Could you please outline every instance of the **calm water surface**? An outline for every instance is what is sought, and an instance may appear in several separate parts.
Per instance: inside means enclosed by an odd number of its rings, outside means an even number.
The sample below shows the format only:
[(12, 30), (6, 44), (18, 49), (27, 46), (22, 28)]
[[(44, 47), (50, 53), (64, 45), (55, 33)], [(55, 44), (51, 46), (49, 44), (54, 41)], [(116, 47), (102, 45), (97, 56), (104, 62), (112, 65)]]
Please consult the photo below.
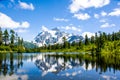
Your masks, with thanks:
[[(44, 54), (40, 53), (24, 53), (20, 54), (16, 53), (10, 53), (6, 54), (0, 54), (0, 80), (120, 80), (120, 67), (119, 63), (111, 64), (106, 64), (106, 62), (102, 61), (98, 61), (83, 59), (79, 57), (75, 58), (68, 57), (70, 58), (63, 57), (45, 56)], [(108, 61), (109, 63), (109, 58)], [(51, 54), (50, 52), (49, 54)]]

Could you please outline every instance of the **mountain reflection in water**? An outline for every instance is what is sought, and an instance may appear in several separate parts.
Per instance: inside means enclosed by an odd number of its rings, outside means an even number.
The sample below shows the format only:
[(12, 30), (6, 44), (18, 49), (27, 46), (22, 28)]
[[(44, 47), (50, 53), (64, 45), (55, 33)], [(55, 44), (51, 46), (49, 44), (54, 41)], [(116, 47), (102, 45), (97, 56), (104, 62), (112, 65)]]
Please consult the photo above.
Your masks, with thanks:
[(50, 54), (42, 53), (24, 53), (20, 54), (16, 53), (10, 53), (6, 54), (0, 54), (0, 80), (50, 80), (48, 79), (55, 80), (89, 80), (87, 79), (94, 80), (120, 80), (120, 58), (116, 56), (117, 57), (112, 56), (106, 57), (108, 56), (93, 56), (90, 54), (73, 54), (75, 53), (70, 54), (66, 54), (54, 53), (56, 54), (48, 53)]
[(35, 63), (37, 65), (35, 66), (39, 66), (37, 67), (43, 71), (48, 72), (52, 72), (57, 74), (58, 73), (61, 71), (68, 69), (70, 69), (75, 67), (79, 67), (80, 65), (78, 60), (75, 60), (71, 59), (65, 62), (64, 58), (57, 58), (57, 59), (53, 57), (50, 57), (46, 56), (42, 59), (37, 59)]
[(89, 54), (84, 56), (84, 55), (81, 54), (80, 56), (76, 54), (72, 54), (75, 56), (71, 57), (70, 57), (71, 55), (64, 56), (58, 55), (60, 56), (56, 55), (51, 55), (47, 54), (49, 55), (43, 55), (42, 58), (36, 60), (35, 63), (38, 68), (43, 71), (48, 72), (52, 72), (57, 74), (58, 73), (61, 71), (69, 69), (81, 67), (82, 68), (85, 70), (90, 70), (94, 69), (101, 74), (107, 71), (110, 71), (111, 73), (112, 69), (114, 74), (117, 70), (120, 70), (120, 58), (119, 60), (116, 56), (116, 58), (98, 57), (94, 57)]

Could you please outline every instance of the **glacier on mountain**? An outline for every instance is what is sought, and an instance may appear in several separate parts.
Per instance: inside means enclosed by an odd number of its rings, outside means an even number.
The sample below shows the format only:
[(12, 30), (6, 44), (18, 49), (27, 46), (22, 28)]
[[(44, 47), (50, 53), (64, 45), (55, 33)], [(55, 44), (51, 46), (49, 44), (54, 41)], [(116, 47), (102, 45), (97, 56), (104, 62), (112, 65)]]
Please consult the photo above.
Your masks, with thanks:
[(55, 44), (59, 43), (57, 44), (62, 44), (63, 42), (63, 37), (65, 37), (68, 42), (72, 43), (74, 41), (78, 42), (81, 38), (82, 41), (83, 37), (79, 35), (71, 34), (61, 31), (57, 28), (52, 29), (50, 30), (43, 26), (42, 25), (42, 30), (35, 38), (35, 42), (36, 42), (38, 46), (51, 45)]

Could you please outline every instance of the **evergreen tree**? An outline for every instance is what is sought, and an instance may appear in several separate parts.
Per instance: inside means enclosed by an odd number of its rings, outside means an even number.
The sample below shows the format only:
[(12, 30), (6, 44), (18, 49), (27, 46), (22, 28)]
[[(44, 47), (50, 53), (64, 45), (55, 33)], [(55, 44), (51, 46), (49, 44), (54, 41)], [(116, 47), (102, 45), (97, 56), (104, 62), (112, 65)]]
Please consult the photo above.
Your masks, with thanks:
[(83, 43), (81, 39), (79, 42), (79, 48), (82, 49), (83, 47)]
[(15, 33), (15, 41), (18, 42), (18, 35), (19, 34)]
[(115, 33), (113, 31), (112, 36), (112, 41), (116, 40), (115, 39)]
[(110, 41), (111, 41), (111, 37), (110, 32), (107, 36), (107, 40)]
[(68, 41), (68, 47), (70, 50), (71, 45)]
[(18, 39), (17, 43), (18, 41), (18, 46), (22, 45), (21, 44), (20, 36), (19, 38), (18, 36)]
[(7, 29), (4, 31), (4, 33), (3, 40), (4, 38), (5, 45), (7, 45), (9, 40), (9, 35)]
[(91, 43), (92, 45), (95, 41), (94, 36), (91, 36)]
[(100, 32), (99, 34), (101, 35), (96, 39), (96, 43), (97, 51), (100, 52), (102, 48), (104, 48), (105, 39), (103, 35), (104, 34)]
[(74, 40), (71, 45), (74, 46), (76, 45), (76, 42)]
[(85, 36), (85, 45), (89, 45), (89, 40), (87, 34)]
[(10, 40), (11, 40), (11, 44), (14, 44), (15, 37), (14, 33), (15, 34), (14, 30), (10, 30), (11, 35)]
[(104, 48), (104, 46), (105, 38), (104, 33), (100, 33), (100, 37), (99, 40), (100, 44), (100, 48)]
[(66, 40), (66, 37), (63, 37), (63, 48), (67, 48), (68, 46), (68, 44)]
[(0, 45), (1, 45), (3, 40), (2, 39), (3, 35), (2, 37), (2, 30), (0, 26)]
[(23, 46), (24, 41), (22, 37), (21, 42), (21, 46)]
[(82, 40), (80, 40), (79, 43), (79, 47), (82, 46)]
[(47, 48), (49, 50), (51, 50), (51, 45), (49, 44)]
[(103, 41), (106, 41), (107, 39), (107, 35), (104, 31), (102, 34)]
[(117, 39), (118, 40), (120, 40), (120, 29), (119, 32), (116, 33)]
[(96, 32), (95, 34), (95, 44), (99, 43), (98, 42), (98, 36)]

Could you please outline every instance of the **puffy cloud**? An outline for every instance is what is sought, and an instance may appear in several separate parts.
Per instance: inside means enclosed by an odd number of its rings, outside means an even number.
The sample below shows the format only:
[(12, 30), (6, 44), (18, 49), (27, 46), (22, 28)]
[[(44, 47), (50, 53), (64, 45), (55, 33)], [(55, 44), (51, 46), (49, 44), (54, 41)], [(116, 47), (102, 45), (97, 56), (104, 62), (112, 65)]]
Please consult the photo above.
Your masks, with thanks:
[(103, 16), (103, 17), (107, 15), (107, 13), (103, 11), (101, 12), (101, 16)]
[(54, 21), (62, 21), (60, 22), (64, 21), (62, 22), (68, 22), (70, 20), (63, 18), (53, 18)]
[(114, 12), (111, 12), (107, 15), (112, 16), (120, 16), (120, 8), (117, 8), (112, 11)]
[(105, 23), (99, 27), (104, 28), (105, 28), (117, 26), (114, 24)]
[(19, 33), (24, 33), (29, 31), (25, 29), (16, 29), (18, 30), (14, 30)]
[(35, 9), (32, 3), (28, 4), (24, 2), (19, 1), (19, 5), (21, 9), (35, 10), (33, 9)]
[(93, 7), (96, 8), (102, 7), (109, 4), (110, 2), (110, 0), (72, 0), (72, 2), (70, 6), (69, 7), (71, 13), (75, 13), (79, 11), (80, 10), (84, 10), (84, 9)]
[(74, 16), (72, 16), (80, 20), (86, 20), (90, 18), (90, 15), (86, 14), (88, 13), (82, 14), (84, 13), (80, 13), (78, 14), (74, 14)]
[(95, 36), (95, 33), (87, 32), (83, 32), (82, 35), (85, 39), (85, 35), (89, 36), (87, 37), (90, 38), (92, 37), (90, 36)]
[(99, 17), (99, 14), (94, 14), (94, 18), (99, 19), (100, 15)]
[(81, 32), (81, 29), (72, 25), (67, 26), (63, 27), (63, 26), (59, 28), (61, 28), (67, 30), (71, 30), (79, 32)]
[(22, 22), (21, 27), (26, 28), (27, 28), (31, 25), (26, 21), (24, 22)]
[(3, 28), (13, 28), (11, 29), (16, 28), (27, 28), (31, 25), (26, 21), (21, 23), (19, 22), (14, 21), (11, 17), (7, 16), (7, 15), (0, 12), (0, 26)]
[(107, 16), (107, 13), (104, 11), (103, 11), (99, 14), (94, 14), (94, 18), (99, 19), (101, 17)]

